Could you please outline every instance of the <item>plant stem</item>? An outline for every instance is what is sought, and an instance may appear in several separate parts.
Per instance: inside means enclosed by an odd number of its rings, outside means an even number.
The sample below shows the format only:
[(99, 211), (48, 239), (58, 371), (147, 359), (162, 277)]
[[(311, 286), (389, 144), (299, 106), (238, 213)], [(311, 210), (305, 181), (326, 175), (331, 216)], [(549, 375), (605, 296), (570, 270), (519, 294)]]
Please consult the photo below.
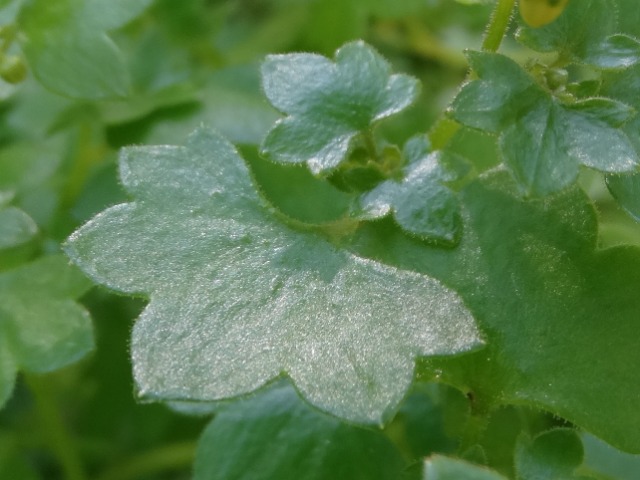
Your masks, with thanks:
[(102, 475), (98, 477), (98, 480), (130, 480), (139, 478), (170, 469), (186, 468), (190, 467), (193, 462), (195, 455), (196, 446), (195, 442), (183, 442), (161, 447), (142, 454), (122, 464), (116, 466), (107, 471)]
[(482, 45), (482, 51), (496, 52), (499, 48), (510, 22), (515, 2), (515, 0), (499, 0), (491, 16)]
[[(491, 15), (482, 44), (482, 50), (489, 52), (496, 52), (499, 48), (510, 22), (515, 3), (515, 0), (499, 0)], [(429, 132), (429, 138), (433, 148), (438, 149), (444, 148), (453, 137), (460, 127), (458, 123), (443, 114)], [(472, 78), (470, 73), (466, 77), (465, 82)]]
[(45, 436), (48, 440), (50, 450), (54, 453), (64, 473), (64, 478), (68, 480), (86, 480), (81, 460), (75, 448), (70, 434), (66, 428), (59, 412), (55, 405), (53, 397), (46, 383), (40, 376), (25, 374), (24, 377), (26, 383), (33, 394), (37, 410), (41, 420), (43, 429)]

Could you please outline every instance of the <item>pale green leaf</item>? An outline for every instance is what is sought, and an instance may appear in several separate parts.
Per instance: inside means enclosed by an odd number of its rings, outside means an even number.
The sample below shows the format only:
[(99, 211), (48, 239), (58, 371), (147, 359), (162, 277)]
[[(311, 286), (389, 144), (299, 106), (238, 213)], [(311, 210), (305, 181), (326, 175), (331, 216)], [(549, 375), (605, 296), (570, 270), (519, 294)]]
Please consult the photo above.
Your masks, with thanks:
[(439, 455), (435, 455), (426, 460), (424, 466), (424, 473), (423, 480), (505, 480), (507, 479), (498, 473), (487, 468), (475, 465), (462, 460), (447, 457)]
[(206, 429), (200, 439), (194, 467), (194, 480), (261, 480), (284, 479), (309, 480), (398, 480), (403, 474), (404, 462), (395, 446), (378, 431), (365, 429), (347, 424), (311, 408), (302, 401), (290, 385), (282, 383), (245, 400), (239, 400), (218, 413)]
[(433, 279), (360, 258), (339, 250), (316, 235), (292, 230), (278, 221), (257, 194), (244, 163), (226, 139), (202, 129), (191, 136), (186, 147), (143, 147), (124, 150), (120, 163), (122, 183), (136, 201), (107, 209), (70, 237), (66, 252), (95, 280), (121, 292), (149, 294), (151, 300), (134, 327), (132, 345), (134, 373), (141, 396), (169, 400), (217, 400), (253, 391), (283, 372), (289, 375), (305, 398), (318, 407), (354, 421), (379, 423), (399, 402), (411, 382), (415, 356), (459, 353), (481, 344), (473, 320), (455, 294)]
[(584, 470), (602, 475), (605, 479), (626, 480), (637, 480), (640, 476), (640, 455), (632, 455), (618, 450), (592, 435), (583, 433), (582, 438), (584, 449)]
[(540, 434), (531, 440), (522, 435), (516, 446), (515, 463), (518, 480), (544, 480), (548, 479), (569, 480), (580, 478), (574, 474), (576, 469), (582, 464), (584, 454), (582, 442), (576, 431), (571, 429), (554, 429)]
[(336, 52), (335, 62), (316, 54), (292, 54), (268, 56), (262, 67), (263, 88), (269, 101), (287, 116), (276, 124), (264, 140), (261, 149), (265, 156), (276, 161), (290, 163), (306, 163), (315, 174), (334, 168), (344, 160), (347, 155), (352, 140), (360, 133), (369, 130), (375, 122), (401, 111), (415, 100), (419, 87), (417, 80), (406, 75), (392, 75), (390, 65), (372, 48), (360, 41), (345, 45)]
[(74, 301), (88, 289), (90, 283), (61, 256), (48, 256), (10, 270), (0, 273), (0, 393), (0, 398), (6, 398), (12, 387), (16, 368), (39, 373), (51, 371), (78, 360), (93, 348), (92, 328), (88, 313)]
[(13, 247), (29, 241), (37, 232), (37, 227), (34, 221), (25, 213), (21, 210), (15, 207), (8, 207), (3, 209), (0, 208), (0, 249)]
[(121, 97), (128, 95), (130, 85), (130, 79), (122, 56), (118, 48), (108, 36), (107, 31), (122, 25), (136, 16), (149, 4), (150, 0), (117, 1), (105, 0), (34, 0), (23, 8), (19, 17), (19, 25), (22, 32), (22, 47), (32, 70), (40, 82), (52, 91), (66, 96), (91, 99)]

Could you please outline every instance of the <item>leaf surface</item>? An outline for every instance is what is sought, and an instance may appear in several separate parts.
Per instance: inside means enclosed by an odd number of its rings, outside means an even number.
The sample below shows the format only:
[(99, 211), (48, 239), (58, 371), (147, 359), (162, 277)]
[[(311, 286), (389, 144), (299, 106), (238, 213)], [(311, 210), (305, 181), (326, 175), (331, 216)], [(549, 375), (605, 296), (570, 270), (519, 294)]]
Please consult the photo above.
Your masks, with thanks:
[(408, 267), (443, 280), (461, 295), (488, 336), (487, 347), (481, 351), (457, 358), (428, 360), (426, 368), (466, 392), (471, 392), (479, 409), (506, 404), (525, 404), (553, 412), (624, 450), (640, 452), (640, 419), (636, 400), (640, 395), (640, 372), (628, 366), (640, 362), (638, 337), (640, 302), (637, 293), (640, 282), (640, 250), (633, 247), (618, 247), (596, 251), (597, 221), (592, 205), (577, 188), (540, 200), (519, 200), (514, 183), (505, 172), (491, 174), (461, 191), (464, 233), (457, 248), (450, 251), (430, 248), (397, 232), (371, 225), (362, 228), (353, 240), (353, 247), (362, 255), (404, 268)]
[(425, 460), (423, 480), (506, 480), (506, 478), (496, 472), (480, 466), (474, 465), (465, 461), (439, 455), (435, 455)]
[(0, 249), (12, 247), (24, 243), (32, 238), (37, 232), (37, 227), (34, 221), (25, 213), (21, 210), (15, 207), (0, 208)]
[(576, 431), (571, 429), (555, 429), (540, 434), (531, 440), (521, 436), (516, 446), (515, 463), (518, 480), (558, 479), (567, 480), (585, 478), (574, 474), (576, 469), (582, 464), (584, 454), (582, 442)]
[(96, 281), (123, 292), (148, 294), (151, 300), (134, 327), (132, 345), (134, 373), (141, 396), (169, 400), (215, 400), (248, 393), (285, 371), (308, 401), (341, 417), (360, 422), (378, 422), (398, 404), (412, 380), (415, 356), (459, 353), (481, 344), (472, 317), (454, 293), (433, 279), (363, 259), (340, 250), (313, 234), (292, 230), (277, 220), (256, 192), (244, 163), (230, 144), (217, 134), (202, 129), (191, 136), (186, 147), (146, 147), (125, 149), (120, 162), (122, 184), (136, 201), (107, 209), (70, 237), (66, 252)]
[(51, 371), (76, 361), (93, 348), (92, 326), (88, 313), (74, 301), (89, 288), (90, 284), (75, 268), (70, 267), (63, 256), (57, 255), (40, 258), (33, 262), (0, 273), (0, 405), (5, 402), (11, 391), (18, 368), (38, 373)]
[[(516, 35), (518, 40), (528, 47), (540, 52), (558, 52), (563, 58), (580, 63), (590, 63), (597, 66), (606, 67), (617, 67), (624, 66), (624, 58), (628, 57), (628, 50), (631, 46), (631, 42), (612, 35), (617, 33), (617, 14), (613, 0), (582, 0), (578, 2), (570, 1), (560, 17), (550, 23), (539, 28), (523, 26), (519, 29)], [(627, 53), (621, 56), (621, 48)], [(631, 51), (638, 51), (633, 46)], [(606, 49), (612, 46), (616, 49)]]
[(123, 58), (117, 46), (107, 35), (107, 31), (121, 26), (137, 16), (150, 4), (150, 0), (57, 0), (53, 2), (46, 0), (36, 0), (24, 6), (19, 17), (19, 24), (23, 34), (22, 47), (35, 75), (46, 87), (59, 94), (79, 98), (94, 99), (126, 96), (129, 92), (130, 82)]
[(391, 213), (397, 223), (408, 232), (422, 238), (451, 243), (455, 241), (460, 232), (459, 205), (455, 192), (448, 187), (447, 183), (455, 180), (458, 172), (446, 163), (462, 163), (459, 157), (441, 152), (429, 153), (427, 145), (414, 145), (423, 143), (421, 139), (416, 138), (405, 146), (405, 158), (410, 164), (404, 168), (402, 181), (386, 180), (359, 198), (359, 217), (367, 219), (376, 219)]
[(406, 75), (390, 73), (390, 65), (374, 49), (359, 41), (347, 44), (337, 51), (334, 62), (323, 56), (305, 53), (268, 56), (262, 67), (263, 88), (267, 97), (274, 107), (287, 115), (276, 123), (263, 142), (261, 150), (264, 155), (273, 160), (288, 163), (306, 163), (315, 174), (335, 168), (344, 160), (349, 150), (351, 142), (359, 133), (368, 131), (375, 122), (401, 111), (411, 104), (418, 94), (419, 86), (417, 80)]
[(266, 480), (277, 479), (316, 480), (330, 479), (341, 480), (396, 480), (402, 477), (404, 462), (395, 446), (379, 431), (366, 429), (350, 425), (310, 408), (287, 383), (281, 383), (250, 398), (233, 403), (218, 414), (205, 430), (199, 442), (195, 463), (195, 480)]
[(512, 60), (500, 54), (469, 52), (469, 62), (480, 78), (465, 85), (452, 104), (450, 113), (457, 121), (474, 128), (498, 134), (501, 155), (525, 194), (540, 196), (556, 192), (570, 185), (576, 180), (580, 164), (605, 172), (626, 172), (634, 170), (640, 162), (629, 133), (622, 127), (635, 116), (635, 110), (624, 103), (612, 99), (594, 98), (564, 104), (540, 87)]

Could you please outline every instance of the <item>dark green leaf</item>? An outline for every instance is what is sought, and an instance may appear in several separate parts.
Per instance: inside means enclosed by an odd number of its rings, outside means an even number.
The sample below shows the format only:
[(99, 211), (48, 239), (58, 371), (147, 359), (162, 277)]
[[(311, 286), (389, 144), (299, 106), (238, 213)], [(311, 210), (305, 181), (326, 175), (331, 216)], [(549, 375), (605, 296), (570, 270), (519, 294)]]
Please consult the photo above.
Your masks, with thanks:
[(69, 241), (67, 253), (95, 280), (121, 292), (150, 294), (151, 300), (133, 330), (132, 351), (135, 376), (141, 396), (171, 400), (217, 400), (252, 391), (286, 371), (306, 399), (321, 408), (354, 421), (380, 422), (399, 402), (412, 380), (415, 355), (457, 354), (481, 343), (473, 321), (455, 294), (430, 278), (353, 256), (334, 247), (317, 236), (293, 230), (278, 222), (257, 194), (244, 163), (230, 144), (218, 135), (202, 129), (191, 136), (186, 147), (144, 147), (125, 150), (120, 163), (122, 183), (136, 201), (108, 209), (76, 232)]
[(352, 140), (358, 133), (368, 131), (375, 122), (402, 110), (412, 103), (417, 95), (419, 86), (417, 80), (406, 75), (391, 75), (390, 66), (376, 51), (362, 42), (353, 42), (337, 50), (334, 63), (328, 58), (315, 54), (293, 54), (268, 56), (262, 67), (263, 85), (265, 93), (272, 104), (288, 116), (276, 123), (262, 144), (262, 153), (273, 160), (291, 163), (306, 163), (315, 174), (337, 167), (346, 157)]
[(425, 462), (423, 480), (505, 480), (507, 479), (498, 473), (482, 467), (460, 460), (437, 455), (429, 458)]
[(25, 6), (20, 13), (19, 22), (23, 35), (22, 46), (34, 74), (45, 86), (53, 91), (66, 96), (91, 99), (127, 96), (131, 83), (120, 51), (105, 32), (118, 27), (140, 14), (151, 0), (57, 0), (53, 2), (46, 0), (34, 0)]
[(555, 429), (543, 433), (532, 439), (521, 437), (516, 447), (515, 463), (518, 480), (543, 480), (547, 479), (566, 480), (575, 479), (574, 472), (583, 462), (583, 449), (582, 442), (576, 431), (571, 429)]
[(51, 371), (76, 361), (92, 349), (93, 343), (91, 322), (86, 311), (74, 301), (88, 289), (89, 283), (78, 271), (70, 267), (63, 256), (49, 256), (11, 270), (0, 273), (0, 405), (7, 399), (12, 387), (16, 370), (20, 368), (38, 373)]
[(487, 347), (479, 352), (454, 359), (430, 360), (427, 364), (447, 381), (472, 394), (478, 409), (513, 403), (543, 408), (571, 421), (624, 450), (640, 451), (640, 417), (635, 399), (640, 395), (640, 370), (627, 368), (640, 362), (636, 333), (639, 327), (640, 297), (636, 294), (640, 283), (640, 250), (632, 247), (619, 247), (596, 251), (597, 223), (593, 207), (578, 189), (536, 201), (517, 199), (513, 183), (504, 172), (470, 185), (461, 194), (465, 231), (457, 248), (450, 251), (430, 248), (399, 233), (376, 229), (376, 225), (360, 229), (354, 243), (359, 253), (391, 264), (436, 276), (460, 293), (489, 337)]
[(219, 413), (207, 428), (200, 439), (195, 464), (195, 480), (261, 480), (284, 479), (309, 480), (399, 480), (403, 472), (404, 462), (394, 445), (378, 431), (360, 428), (343, 423), (332, 417), (314, 410), (301, 400), (291, 386), (285, 383), (277, 385), (250, 398), (237, 401)]
[(500, 135), (499, 144), (503, 160), (518, 181), (523, 192), (528, 195), (544, 195), (559, 191), (576, 181), (580, 164), (606, 172), (625, 172), (634, 170), (640, 161), (626, 130), (622, 128), (636, 113), (625, 103), (603, 98), (593, 98), (564, 104), (537, 85), (513, 60), (498, 54), (470, 52), (470, 63), (481, 79), (472, 81), (463, 88), (452, 104), (451, 115), (461, 123)]

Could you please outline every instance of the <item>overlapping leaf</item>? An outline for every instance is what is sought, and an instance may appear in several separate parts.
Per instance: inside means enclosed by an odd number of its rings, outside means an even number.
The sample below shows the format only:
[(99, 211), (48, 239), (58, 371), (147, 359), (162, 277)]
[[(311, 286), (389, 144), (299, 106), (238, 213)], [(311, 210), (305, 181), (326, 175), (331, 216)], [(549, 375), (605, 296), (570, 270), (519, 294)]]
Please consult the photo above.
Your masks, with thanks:
[(309, 480), (396, 480), (402, 477), (404, 462), (397, 448), (379, 431), (365, 429), (343, 423), (332, 417), (312, 409), (302, 401), (290, 385), (283, 383), (248, 399), (235, 402), (216, 415), (200, 439), (194, 468), (196, 480), (261, 480), (284, 479)]
[(32, 372), (46, 372), (59, 368), (79, 359), (93, 347), (92, 328), (88, 313), (74, 301), (87, 290), (90, 284), (76, 269), (71, 267), (63, 256), (49, 256), (13, 269), (0, 273), (0, 406), (4, 403), (10, 395), (17, 370), (22, 369)]
[(126, 293), (147, 293), (151, 300), (134, 327), (132, 345), (134, 372), (140, 394), (149, 398), (203, 400), (227, 398), (251, 391), (284, 372), (290, 376), (305, 398), (321, 408), (353, 421), (378, 422), (400, 401), (412, 379), (415, 355), (457, 354), (481, 343), (473, 320), (455, 294), (433, 279), (359, 258), (337, 249), (317, 236), (292, 230), (276, 220), (254, 189), (244, 163), (232, 146), (218, 135), (202, 129), (191, 136), (186, 147), (147, 147), (127, 149), (121, 158), (121, 181), (136, 200), (108, 209), (73, 234), (66, 251), (94, 280)]
[(440, 152), (429, 153), (428, 143), (417, 137), (408, 143), (404, 150), (405, 159), (408, 163), (401, 181), (387, 180), (359, 198), (359, 216), (368, 219), (380, 218), (391, 213), (398, 224), (407, 231), (422, 238), (451, 243), (455, 241), (460, 232), (459, 204), (456, 194), (446, 184), (456, 179), (458, 172), (451, 165), (447, 165), (447, 160), (459, 163), (463, 161), (457, 157)]
[(582, 0), (578, 2), (573, 1), (568, 3), (564, 12), (558, 19), (540, 28), (524, 27), (520, 28), (517, 33), (518, 40), (528, 47), (541, 52), (556, 52), (565, 60), (592, 65), (603, 69), (627, 67), (640, 62), (640, 40), (625, 33), (619, 33), (615, 0)]
[[(640, 109), (640, 66), (635, 66), (624, 71), (610, 72), (604, 76), (602, 90), (605, 95), (628, 104), (636, 109)], [(631, 216), (640, 221), (640, 174), (637, 170), (628, 174), (608, 175), (606, 179), (608, 188), (620, 204)], [(634, 144), (636, 151), (640, 151), (640, 138), (638, 134), (640, 127), (640, 116), (637, 115), (623, 127)]]
[(3, 208), (0, 201), (0, 249), (14, 247), (30, 240), (37, 233), (37, 227), (34, 221), (24, 212), (18, 208), (14, 207), (9, 207)]
[(261, 149), (264, 155), (276, 161), (291, 163), (306, 163), (315, 174), (334, 168), (346, 158), (352, 140), (360, 133), (369, 131), (374, 123), (406, 108), (417, 96), (419, 85), (416, 79), (405, 75), (390, 73), (390, 65), (373, 49), (360, 41), (345, 45), (336, 52), (335, 62), (316, 54), (298, 54), (272, 55), (267, 58), (262, 67), (263, 87), (266, 95), (273, 106), (288, 116), (278, 121), (263, 142)]
[(465, 231), (457, 248), (450, 251), (428, 248), (404, 235), (376, 229), (374, 225), (362, 228), (352, 242), (361, 254), (405, 268), (409, 267), (441, 279), (455, 288), (488, 334), (487, 347), (481, 351), (455, 359), (430, 360), (427, 365), (448, 381), (471, 393), (477, 408), (489, 408), (495, 404), (523, 403), (548, 410), (575, 423), (621, 449), (640, 453), (640, 414), (636, 405), (640, 394), (640, 371), (628, 367), (640, 362), (640, 345), (637, 334), (640, 323), (640, 299), (637, 294), (640, 283), (640, 250), (632, 247), (619, 247), (596, 251), (597, 223), (593, 207), (578, 188), (541, 200), (519, 200), (514, 183), (504, 171), (469, 186), (460, 193)]
[(575, 430), (567, 429), (557, 429), (544, 432), (532, 439), (521, 436), (516, 447), (515, 464), (518, 480), (554, 479), (571, 480), (588, 479), (575, 473), (576, 469), (582, 464), (584, 453), (581, 439)]
[(90, 99), (127, 96), (130, 84), (128, 74), (121, 53), (106, 32), (121, 26), (137, 16), (150, 4), (150, 0), (58, 0), (54, 2), (47, 0), (36, 0), (24, 6), (19, 17), (19, 24), (23, 34), (22, 46), (34, 74), (47, 88), (67, 96)]
[(503, 160), (519, 183), (523, 192), (529, 195), (544, 195), (558, 191), (570, 185), (576, 180), (580, 164), (605, 172), (632, 172), (640, 162), (631, 140), (622, 127), (635, 115), (635, 111), (625, 103), (603, 98), (594, 98), (564, 104), (541, 88), (513, 61), (502, 55), (489, 53), (469, 52), (469, 62), (480, 78), (465, 85), (452, 104), (451, 115), (463, 124), (499, 135), (500, 150)]

